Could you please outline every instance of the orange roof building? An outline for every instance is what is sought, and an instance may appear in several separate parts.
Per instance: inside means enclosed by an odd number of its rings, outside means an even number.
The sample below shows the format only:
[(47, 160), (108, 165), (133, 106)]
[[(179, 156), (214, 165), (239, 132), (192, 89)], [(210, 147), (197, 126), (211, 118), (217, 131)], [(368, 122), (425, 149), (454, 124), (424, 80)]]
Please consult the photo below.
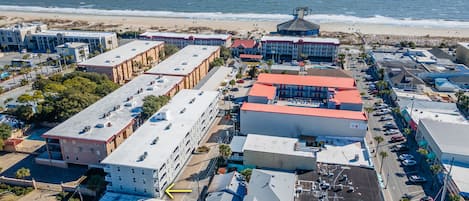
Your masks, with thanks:
[(269, 84), (274, 85), (289, 85), (308, 86), (325, 87), (329, 87), (343, 89), (356, 89), (355, 79), (351, 78), (336, 77), (316, 76), (300, 76), (296, 75), (274, 74), (259, 74), (257, 83)]

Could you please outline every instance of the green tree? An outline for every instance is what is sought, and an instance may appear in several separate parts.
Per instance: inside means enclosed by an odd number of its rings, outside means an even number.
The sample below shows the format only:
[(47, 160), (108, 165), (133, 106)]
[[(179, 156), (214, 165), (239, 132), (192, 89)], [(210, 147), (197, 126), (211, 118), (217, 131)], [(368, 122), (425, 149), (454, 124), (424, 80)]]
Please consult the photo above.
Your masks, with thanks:
[(346, 55), (342, 53), (341, 52), (338, 56), (338, 62), (341, 68), (344, 69), (345, 59), (345, 57)]
[(106, 183), (103, 176), (97, 175), (91, 175), (88, 179), (86, 186), (88, 189), (95, 190), (95, 191), (98, 190), (98, 191), (102, 189), (106, 186)]
[(110, 93), (119, 88), (119, 85), (109, 80), (106, 80), (104, 81), (98, 85), (97, 86), (94, 93), (102, 97), (103, 97)]
[(449, 197), (449, 201), (461, 201), (461, 199), (462, 199), (460, 195), (456, 194), (450, 194)]
[(29, 84), (29, 81), (27, 79), (23, 79), (20, 81), (20, 85), (23, 86), (25, 86)]
[(382, 68), (381, 67), (378, 71), (378, 75), (380, 80), (383, 80), (384, 78), (384, 69)]
[(0, 126), (0, 138), (4, 140), (8, 139), (11, 135), (12, 133), (12, 129), (10, 125), (3, 123), (1, 123)]
[(384, 160), (387, 156), (388, 158), (388, 153), (385, 151), (381, 151), (379, 154), (381, 158), (380, 173), (382, 173), (382, 169), (384, 162)]
[(30, 171), (28, 168), (21, 167), (23, 168), (18, 169), (15, 174), (16, 178), (21, 179), (23, 179), (27, 177), (31, 176)]
[(364, 109), (368, 114), (374, 111), (372, 107), (365, 107)]
[(268, 67), (268, 73), (271, 73), (271, 68), (274, 63), (274, 61), (272, 60), (268, 60), (266, 63)]
[(236, 82), (233, 78), (232, 80), (230, 80), (229, 84), (231, 84), (229, 85), (233, 87), (236, 83)]
[(408, 43), (408, 44), (411, 49), (415, 49), (416, 47), (416, 46), (415, 42), (411, 41)]
[(379, 147), (379, 144), (383, 142), (384, 140), (385, 139), (381, 136), (375, 136), (374, 139), (376, 142), (377, 143), (376, 148), (376, 152), (375, 157), (378, 153)]
[(231, 152), (231, 147), (229, 145), (225, 144), (221, 144), (220, 146), (219, 144), (219, 153), (223, 158), (225, 161), (231, 156), (232, 150)]
[(160, 109), (160, 108), (168, 103), (170, 99), (168, 96), (160, 96), (148, 95), (150, 96), (146, 96), (143, 100), (142, 113), (142, 115), (144, 119), (148, 119), (150, 117)]
[(237, 79), (241, 79), (242, 78), (242, 74), (241, 73), (237, 73), (236, 76)]
[(438, 179), (436, 178), (438, 174), (442, 171), (442, 166), (438, 164), (434, 164), (430, 166), (430, 169), (432, 173), (433, 178), (432, 181), (432, 188), (435, 184), (435, 181)]
[(225, 61), (233, 56), (232, 55), (232, 54), (230, 49), (224, 46), (221, 46), (220, 53), (220, 57), (224, 59), (222, 60), (226, 60)]
[(63, 83), (63, 84), (67, 89), (71, 89), (76, 90), (83, 93), (91, 93), (95, 91), (97, 86), (97, 84), (86, 78), (80, 77), (76, 77), (74, 78), (65, 80)]
[[(0, 151), (3, 151), (4, 143), (3, 139), (0, 138)], [(0, 173), (2, 171), (1, 167), (0, 169)]]
[(165, 44), (164, 49), (164, 57), (166, 58), (170, 56), (179, 51), (179, 48), (177, 46), (169, 44)]
[(251, 67), (248, 73), (251, 78), (254, 78), (258, 76), (258, 71), (257, 67), (253, 66), (254, 67)]
[(421, 155), (419, 165), (420, 163), (420, 167), (422, 167), (422, 162), (424, 158), (426, 158), (429, 153), (427, 149), (421, 148), (420, 148), (416, 151)]
[(21, 105), (14, 109), (13, 115), (22, 120), (28, 122), (33, 118), (34, 113), (32, 107), (33, 106), (27, 105)]
[(17, 101), (20, 103), (29, 103), (33, 101), (33, 96), (32, 96), (28, 94), (24, 94), (20, 95), (17, 99)]
[(214, 59), (211, 63), (210, 61), (209, 67), (210, 69), (217, 66), (224, 66), (225, 64), (224, 60), (221, 58), (218, 58)]
[(247, 182), (249, 182), (252, 174), (252, 169), (248, 168), (249, 169), (245, 169), (239, 173), (245, 177)]

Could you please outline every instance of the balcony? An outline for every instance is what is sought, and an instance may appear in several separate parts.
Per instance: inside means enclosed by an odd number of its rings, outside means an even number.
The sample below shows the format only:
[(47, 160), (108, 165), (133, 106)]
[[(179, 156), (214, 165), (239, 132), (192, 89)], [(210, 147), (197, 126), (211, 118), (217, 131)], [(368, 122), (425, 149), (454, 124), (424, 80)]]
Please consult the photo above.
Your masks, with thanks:
[(112, 179), (110, 175), (106, 175), (105, 177), (105, 181), (110, 182), (112, 182)]
[(111, 170), (112, 169), (108, 166), (104, 166), (103, 169), (104, 172), (109, 173)]
[(111, 185), (107, 185), (106, 188), (107, 191), (113, 191), (113, 189)]

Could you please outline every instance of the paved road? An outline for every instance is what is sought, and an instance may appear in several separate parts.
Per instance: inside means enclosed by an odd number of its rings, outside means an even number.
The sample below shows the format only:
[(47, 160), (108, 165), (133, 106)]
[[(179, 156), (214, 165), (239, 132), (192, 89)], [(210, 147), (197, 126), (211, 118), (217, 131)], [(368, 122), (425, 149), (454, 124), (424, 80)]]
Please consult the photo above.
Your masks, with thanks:
[[(422, 186), (410, 184), (408, 182), (408, 175), (417, 173), (419, 169), (415, 168), (404, 168), (397, 159), (398, 154), (389, 150), (394, 145), (400, 143), (389, 143), (390, 136), (384, 136), (383, 132), (373, 130), (373, 128), (382, 128), (385, 122), (380, 122), (377, 116), (370, 115), (368, 122), (369, 125), (368, 140), (376, 136), (382, 136), (385, 140), (379, 145), (378, 152), (385, 151), (388, 153), (388, 157), (384, 159), (384, 162), (381, 173), (385, 187), (385, 197), (389, 200), (395, 201), (396, 200), (400, 200), (405, 193), (415, 196), (417, 200), (425, 195)], [(361, 69), (366, 68), (366, 64), (354, 63), (355, 68), (350, 69), (352, 72), (355, 78), (359, 80), (357, 84), (360, 92), (365, 92), (367, 97), (368, 96), (373, 98), (370, 100), (364, 100), (364, 107), (372, 107), (375, 102), (379, 101), (383, 102), (381, 98), (372, 96), (367, 93), (368, 88), (363, 78), (366, 73), (360, 72)], [(382, 162), (380, 156), (374, 158), (376, 168), (378, 172)], [(370, 149), (375, 150), (373, 154), (376, 154), (376, 143), (369, 144)], [(415, 152), (416, 147), (411, 153), (415, 156), (419, 156)], [(386, 121), (390, 123), (394, 121)], [(367, 142), (370, 143), (371, 139)]]

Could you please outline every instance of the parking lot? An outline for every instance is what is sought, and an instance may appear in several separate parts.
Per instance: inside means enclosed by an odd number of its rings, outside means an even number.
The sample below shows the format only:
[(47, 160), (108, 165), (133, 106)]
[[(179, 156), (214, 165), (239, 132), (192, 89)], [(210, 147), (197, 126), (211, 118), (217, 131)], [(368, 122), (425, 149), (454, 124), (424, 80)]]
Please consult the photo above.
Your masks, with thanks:
[[(381, 164), (383, 162), (381, 173), (382, 182), (382, 186), (385, 190), (386, 197), (391, 198), (391, 200), (400, 200), (404, 194), (412, 198), (411, 200), (418, 200), (426, 194), (434, 195), (431, 187), (432, 179), (431, 173), (422, 164), (422, 157), (417, 151), (418, 147), (412, 139), (408, 143), (403, 134), (404, 128), (394, 120), (396, 115), (393, 115), (393, 108), (388, 105), (382, 105), (383, 100), (375, 94), (371, 94), (374, 90), (372, 84), (366, 81), (366, 72), (362, 72), (362, 69), (367, 69), (366, 65), (357, 65), (352, 71), (354, 78), (358, 80), (357, 85), (360, 91), (364, 93), (364, 108), (370, 107), (375, 109), (370, 113), (368, 122), (369, 130), (367, 138), (373, 155), (376, 166), (376, 169), (379, 173)], [(414, 182), (410, 181), (410, 177), (414, 175), (424, 177), (427, 181), (422, 184), (417, 181), (419, 177), (413, 177)], [(374, 137), (381, 136), (384, 140), (380, 143), (378, 149)], [(381, 161), (379, 153), (382, 151), (388, 152), (388, 156)], [(396, 144), (404, 148), (402, 151), (395, 151)], [(399, 159), (400, 154), (402, 159), (410, 159), (405, 162)]]

